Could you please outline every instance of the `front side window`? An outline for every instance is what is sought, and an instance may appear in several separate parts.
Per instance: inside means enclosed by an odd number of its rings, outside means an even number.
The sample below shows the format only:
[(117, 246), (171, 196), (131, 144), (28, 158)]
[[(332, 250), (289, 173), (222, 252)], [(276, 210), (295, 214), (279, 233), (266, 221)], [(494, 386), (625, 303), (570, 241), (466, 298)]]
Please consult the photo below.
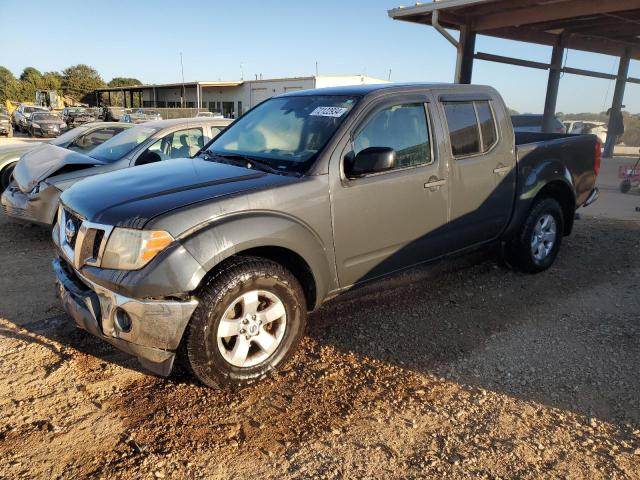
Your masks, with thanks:
[[(204, 146), (204, 142), (203, 133), (201, 128), (195, 128), (191, 129), (181, 130), (169, 134), (157, 141), (148, 148), (147, 152), (155, 153), (159, 156), (159, 160), (164, 160), (190, 157), (194, 155)], [(146, 153), (141, 156), (146, 156)]]
[(473, 102), (446, 102), (444, 106), (449, 133), (452, 152), (454, 156), (466, 156), (480, 153), (481, 149), (480, 144), (480, 136)]
[(243, 116), (230, 128), (221, 133), (207, 149), (208, 153), (221, 156), (230, 155), (252, 157), (267, 163), (274, 169), (286, 172), (305, 172), (357, 103), (358, 97), (321, 95), (298, 96), (273, 98), (264, 102)]
[(425, 106), (422, 102), (389, 106), (377, 112), (367, 120), (364, 126), (353, 138), (353, 154), (356, 155), (363, 150), (370, 147), (382, 147), (393, 148), (396, 153), (396, 163), (395, 168), (403, 168), (426, 164), (431, 162), (431, 152), (428, 127)]

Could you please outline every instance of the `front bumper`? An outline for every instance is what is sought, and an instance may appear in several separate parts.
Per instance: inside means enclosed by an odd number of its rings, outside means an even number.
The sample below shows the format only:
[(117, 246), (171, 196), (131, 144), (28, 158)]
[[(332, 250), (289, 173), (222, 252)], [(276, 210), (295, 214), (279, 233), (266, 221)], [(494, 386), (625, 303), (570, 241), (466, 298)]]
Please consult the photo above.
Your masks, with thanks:
[(57, 137), (63, 131), (62, 128), (58, 127), (52, 128), (46, 128), (44, 127), (36, 128), (34, 126), (33, 131), (34, 135), (40, 136), (43, 137)]
[[(137, 357), (143, 367), (158, 375), (167, 376), (171, 373), (176, 352), (187, 324), (198, 304), (195, 300), (183, 301), (161, 300), (141, 300), (123, 296), (106, 289), (90, 281), (71, 268), (63, 258), (56, 258), (53, 262), (53, 268), (56, 276), (57, 294), (64, 308), (79, 327), (125, 352)], [(127, 313), (128, 323), (122, 321), (123, 313)]]
[(591, 192), (586, 201), (582, 204), (583, 207), (587, 207), (595, 202), (599, 197), (599, 190), (598, 188), (594, 188)]
[(1, 199), (2, 206), (6, 215), (15, 220), (23, 222), (34, 223), (45, 226), (50, 226), (54, 223), (61, 193), (58, 189), (52, 186), (45, 188), (33, 197), (26, 194), (13, 185), (6, 189), (3, 193)]

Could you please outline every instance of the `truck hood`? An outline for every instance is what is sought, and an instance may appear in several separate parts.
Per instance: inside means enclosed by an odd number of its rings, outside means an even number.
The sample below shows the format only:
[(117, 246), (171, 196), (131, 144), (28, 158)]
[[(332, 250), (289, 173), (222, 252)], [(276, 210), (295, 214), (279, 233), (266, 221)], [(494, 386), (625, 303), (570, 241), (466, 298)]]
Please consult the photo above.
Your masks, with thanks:
[(120, 170), (88, 178), (77, 183), (63, 193), (60, 201), (67, 207), (89, 221), (109, 225), (133, 228), (142, 228), (149, 220), (170, 211), (194, 204), (224, 196), (243, 193), (253, 190), (273, 187), (297, 181), (297, 177), (272, 174), (247, 168), (212, 162), (198, 158), (169, 160), (133, 168)]
[(37, 148), (31, 149), (25, 153), (15, 167), (13, 175), (15, 181), (20, 190), (26, 193), (32, 191), (35, 186), (41, 181), (53, 176), (64, 168), (70, 172), (73, 168), (78, 170), (104, 164), (104, 162), (80, 153), (53, 145), (49, 144), (43, 144)]

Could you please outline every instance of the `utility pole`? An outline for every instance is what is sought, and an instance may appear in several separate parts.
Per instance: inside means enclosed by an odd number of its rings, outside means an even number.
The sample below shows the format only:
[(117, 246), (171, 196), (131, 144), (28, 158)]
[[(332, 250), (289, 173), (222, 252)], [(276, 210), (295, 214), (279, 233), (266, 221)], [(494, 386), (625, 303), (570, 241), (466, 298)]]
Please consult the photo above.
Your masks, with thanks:
[(186, 94), (185, 89), (184, 71), (183, 66), (183, 55), (181, 51), (180, 53), (180, 59), (181, 73), (182, 81), (181, 104), (181, 108), (184, 108), (184, 98)]

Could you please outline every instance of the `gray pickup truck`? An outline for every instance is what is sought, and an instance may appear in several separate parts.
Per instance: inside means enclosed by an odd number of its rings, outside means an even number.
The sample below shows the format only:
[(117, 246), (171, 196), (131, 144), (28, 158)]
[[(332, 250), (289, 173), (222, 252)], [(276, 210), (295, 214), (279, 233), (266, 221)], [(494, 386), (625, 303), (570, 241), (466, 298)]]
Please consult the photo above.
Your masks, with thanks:
[(500, 241), (515, 265), (528, 272), (538, 273), (552, 266), (564, 236), (571, 234), (576, 208), (589, 205), (599, 196), (595, 184), (600, 162), (600, 146), (595, 136), (529, 133), (515, 135), (505, 106), (497, 91), (488, 87), (455, 85), (387, 84), (313, 90), (276, 96), (251, 110), (189, 160), (173, 160), (89, 178), (64, 191), (53, 235), (58, 257), (53, 261), (59, 297), (67, 311), (79, 326), (138, 358), (145, 367), (159, 375), (169, 375), (177, 357), (207, 386), (237, 388), (256, 382), (289, 358), (303, 335), (307, 314), (328, 299), (356, 285), (420, 264)]

